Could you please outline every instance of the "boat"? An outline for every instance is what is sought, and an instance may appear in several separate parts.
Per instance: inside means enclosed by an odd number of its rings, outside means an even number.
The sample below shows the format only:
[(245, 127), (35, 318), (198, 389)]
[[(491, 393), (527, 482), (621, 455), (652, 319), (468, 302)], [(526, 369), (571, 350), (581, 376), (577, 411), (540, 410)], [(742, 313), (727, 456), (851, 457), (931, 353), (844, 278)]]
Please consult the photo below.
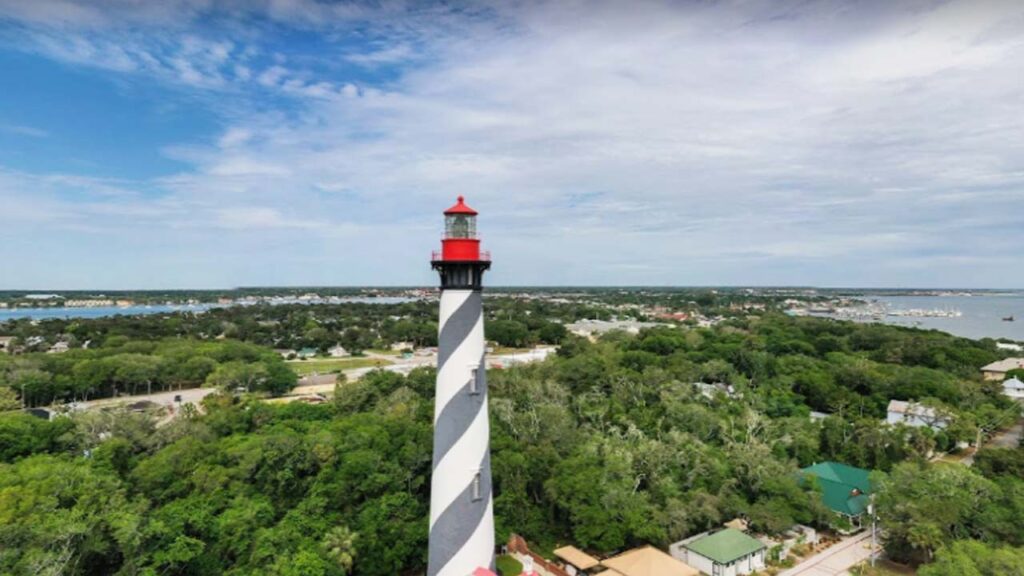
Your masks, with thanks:
[(1007, 317), (1002, 318), (1002, 321), (1007, 322), (1011, 322), (1015, 321), (1014, 315), (1013, 317), (1012, 315)]

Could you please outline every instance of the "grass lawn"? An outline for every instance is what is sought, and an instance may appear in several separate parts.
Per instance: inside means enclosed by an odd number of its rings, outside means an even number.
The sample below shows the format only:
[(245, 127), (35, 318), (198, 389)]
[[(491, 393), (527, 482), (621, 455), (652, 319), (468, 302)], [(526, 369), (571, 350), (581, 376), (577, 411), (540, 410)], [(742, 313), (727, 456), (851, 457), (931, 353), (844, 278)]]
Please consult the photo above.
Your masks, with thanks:
[(511, 556), (503, 555), (505, 556), (499, 556), (496, 561), (497, 569), (500, 576), (517, 576), (522, 573), (522, 566), (520, 562)]
[(385, 366), (392, 363), (389, 361), (376, 359), (362, 358), (316, 358), (318, 359), (287, 361), (288, 366), (301, 377), (314, 373), (314, 372), (322, 374), (339, 372), (344, 370), (368, 367)]

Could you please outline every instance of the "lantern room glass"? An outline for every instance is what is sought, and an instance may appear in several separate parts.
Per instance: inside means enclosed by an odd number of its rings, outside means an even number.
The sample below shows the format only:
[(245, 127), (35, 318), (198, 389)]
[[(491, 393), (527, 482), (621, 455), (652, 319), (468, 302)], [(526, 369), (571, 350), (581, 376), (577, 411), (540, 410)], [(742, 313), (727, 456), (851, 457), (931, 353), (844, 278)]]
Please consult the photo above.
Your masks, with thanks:
[(457, 239), (471, 239), (476, 238), (476, 217), (472, 215), (462, 214), (453, 214), (445, 216), (445, 237)]

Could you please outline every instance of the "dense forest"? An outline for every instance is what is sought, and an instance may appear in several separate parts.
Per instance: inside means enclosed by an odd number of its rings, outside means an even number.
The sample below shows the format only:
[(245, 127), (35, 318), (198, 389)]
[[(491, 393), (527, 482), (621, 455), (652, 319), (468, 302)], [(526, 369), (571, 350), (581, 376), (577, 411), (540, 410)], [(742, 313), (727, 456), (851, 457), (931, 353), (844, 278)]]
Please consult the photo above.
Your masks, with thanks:
[(16, 400), (30, 406), (79, 401), (122, 394), (137, 394), (210, 385), (228, 391), (265, 392), (277, 396), (292, 389), (298, 378), (277, 353), (259, 346), (230, 340), (204, 342), (169, 339), (154, 341), (129, 340), (125, 335), (106, 338), (102, 346), (70, 350), (60, 354), (35, 353), (15, 356), (0, 353), (0, 405)]
[[(1019, 449), (982, 449), (974, 466), (928, 462), (929, 455), (981, 437), (1019, 417), (1019, 409), (978, 377), (978, 367), (1000, 357), (992, 341), (971, 341), (936, 332), (769, 314), (731, 319), (712, 328), (659, 327), (636, 334), (610, 333), (597, 342), (565, 336), (557, 356), (542, 363), (489, 373), (496, 517), (500, 541), (515, 530), (543, 549), (568, 542), (602, 554), (645, 542), (663, 546), (742, 514), (756, 530), (777, 534), (797, 522), (825, 526), (832, 520), (811, 483), (799, 483), (798, 467), (832, 459), (877, 471), (885, 548), (894, 559), (924, 565), (924, 575), (1007, 574), (1024, 549), (1024, 453)], [(269, 405), (250, 393), (209, 396), (203, 407), (160, 427), (146, 415), (98, 412), (44, 422), (16, 412), (0, 416), (0, 574), (206, 574), (385, 575), (421, 573), (425, 565), (434, 371), (420, 368), (407, 376), (378, 371), (340, 386), (331, 405)], [(883, 424), (889, 399), (921, 400), (949, 417), (952, 424), (941, 432)], [(163, 339), (149, 342), (151, 356), (171, 344)], [(723, 384), (710, 395), (695, 383)], [(223, 341), (220, 347), (251, 346)]]

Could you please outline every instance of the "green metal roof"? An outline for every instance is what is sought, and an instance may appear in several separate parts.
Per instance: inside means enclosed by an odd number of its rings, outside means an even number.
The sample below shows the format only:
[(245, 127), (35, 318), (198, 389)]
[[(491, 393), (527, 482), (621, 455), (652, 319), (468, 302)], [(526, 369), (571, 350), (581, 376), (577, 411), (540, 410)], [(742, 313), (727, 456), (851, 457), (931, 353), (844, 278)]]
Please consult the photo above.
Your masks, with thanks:
[(872, 493), (868, 470), (833, 462), (824, 462), (802, 469), (803, 474), (815, 476), (822, 491), (822, 500), (826, 506), (836, 512), (852, 516), (857, 516), (864, 512), (869, 501), (868, 496)]
[(738, 530), (731, 528), (728, 528), (683, 545), (689, 550), (711, 559), (718, 564), (725, 564), (737, 560), (766, 547), (763, 543)]

